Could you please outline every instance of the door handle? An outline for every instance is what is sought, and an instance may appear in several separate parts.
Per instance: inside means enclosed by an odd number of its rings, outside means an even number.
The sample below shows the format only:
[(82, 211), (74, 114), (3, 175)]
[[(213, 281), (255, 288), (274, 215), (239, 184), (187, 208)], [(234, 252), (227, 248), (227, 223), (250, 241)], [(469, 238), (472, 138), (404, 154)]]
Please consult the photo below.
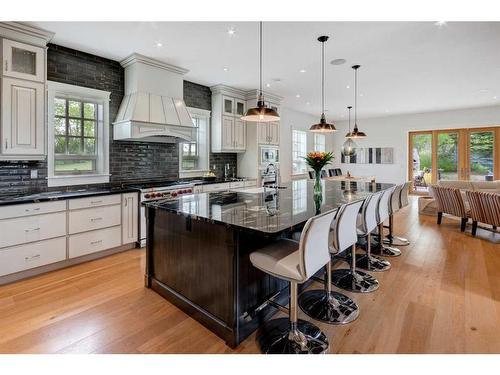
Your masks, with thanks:
[(37, 255), (29, 256), (25, 257), (25, 261), (30, 261), (34, 260), (39, 259), (41, 255), (39, 254), (35, 254)]
[(93, 222), (98, 221), (104, 219), (101, 217), (97, 217), (95, 218), (91, 218), (90, 221)]
[(25, 233), (33, 232), (35, 231), (39, 231), (40, 229), (40, 227), (36, 228), (30, 229), (25, 229)]
[(97, 244), (102, 243), (102, 240), (98, 240), (90, 242), (91, 245), (93, 245)]

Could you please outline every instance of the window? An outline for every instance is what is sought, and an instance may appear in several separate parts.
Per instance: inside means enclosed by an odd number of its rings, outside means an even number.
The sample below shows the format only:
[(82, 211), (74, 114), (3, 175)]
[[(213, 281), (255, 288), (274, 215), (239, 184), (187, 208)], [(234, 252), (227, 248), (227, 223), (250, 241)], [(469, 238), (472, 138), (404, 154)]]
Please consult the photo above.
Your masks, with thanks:
[(292, 133), (292, 174), (295, 175), (300, 174), (304, 174), (307, 172), (306, 163), (303, 158), (306, 157), (307, 141), (307, 134), (305, 131), (293, 130)]
[(53, 82), (48, 82), (48, 172), (48, 186), (56, 186), (99, 183), (109, 182), (109, 92)]
[(97, 137), (98, 113), (99, 115), (103, 108), (96, 103), (92, 102), (55, 97), (54, 102), (54, 175), (65, 175), (87, 173), (96, 173), (97, 149)]
[(314, 151), (321, 152), (325, 152), (326, 150), (326, 136), (323, 134), (314, 134)]
[(209, 139), (208, 135), (209, 131), (210, 111), (194, 108), (187, 108), (191, 116), (195, 130), (194, 131), (194, 139), (190, 142), (181, 142), (179, 145), (179, 171), (181, 177), (189, 177), (201, 175), (208, 170), (209, 156)]

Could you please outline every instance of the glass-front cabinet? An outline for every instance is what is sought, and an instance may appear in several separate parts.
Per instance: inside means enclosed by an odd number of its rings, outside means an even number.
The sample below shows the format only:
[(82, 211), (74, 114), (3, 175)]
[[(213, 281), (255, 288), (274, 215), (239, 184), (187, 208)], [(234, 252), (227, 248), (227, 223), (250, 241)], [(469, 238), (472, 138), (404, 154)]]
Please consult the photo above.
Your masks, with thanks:
[(19, 42), (6, 39), (2, 39), (3, 51), (3, 75), (15, 78), (19, 78), (33, 81), (44, 82), (45, 80), (45, 50), (42, 48)]

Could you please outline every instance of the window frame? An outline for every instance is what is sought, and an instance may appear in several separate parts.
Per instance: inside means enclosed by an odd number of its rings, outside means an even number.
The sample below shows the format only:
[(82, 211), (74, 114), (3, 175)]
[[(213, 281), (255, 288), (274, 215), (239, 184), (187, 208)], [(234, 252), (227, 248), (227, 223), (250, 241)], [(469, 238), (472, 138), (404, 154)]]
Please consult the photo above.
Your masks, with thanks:
[[(183, 159), (182, 157), (183, 151), (182, 149), (184, 144), (194, 142), (179, 142), (179, 164), (178, 168), (179, 172), (179, 177), (182, 178), (197, 177), (202, 176), (209, 171), (210, 159), (209, 161), (210, 153), (210, 142), (211, 120), (211, 111), (199, 108), (187, 107), (188, 112), (193, 119), (201, 119), (205, 121), (205, 129), (202, 129), (198, 124), (197, 137), (197, 147), (198, 160), (203, 159), (205, 160), (205, 164), (201, 166), (199, 164), (197, 169), (183, 169), (182, 166)], [(200, 147), (201, 141), (205, 142), (204, 147)]]
[[(292, 145), (291, 144), (292, 159), (291, 172), (292, 176), (303, 176), (307, 174), (307, 165), (304, 159), (301, 160), (301, 157), (306, 157), (307, 155), (307, 141), (308, 143), (307, 135), (307, 131), (298, 129), (292, 129), (292, 135), (291, 139)], [(300, 151), (299, 149), (297, 152), (297, 158), (294, 157), (296, 152), (295, 149), (295, 144), (294, 137), (295, 133), (302, 133), (300, 134), (304, 136), (304, 145), (305, 151), (303, 156), (299, 155)], [(305, 167), (304, 171), (299, 172), (295, 172), (294, 169), (294, 162), (295, 162), (299, 160), (302, 164), (303, 162)]]
[[(313, 146), (314, 151), (319, 152), (326, 152), (326, 135), (324, 134), (320, 134), (314, 133)], [(322, 142), (318, 142), (319, 139), (322, 139)], [(322, 149), (319, 149), (319, 147), (320, 144)]]
[[(109, 182), (109, 108), (110, 92), (56, 82), (47, 81), (47, 123), (48, 127), (47, 131), (48, 143), (47, 161), (48, 171), (48, 187), (59, 186), (105, 183)], [(94, 172), (88, 172), (84, 171), (67, 173), (55, 172), (55, 168), (56, 156), (54, 147), (55, 141), (55, 110), (54, 100), (57, 98), (97, 104), (97, 107), (102, 107), (95, 118), (96, 126), (95, 133), (95, 151), (96, 149), (94, 168)], [(67, 155), (59, 160), (68, 159), (87, 159), (84, 155)], [(70, 110), (66, 107), (66, 115)], [(83, 105), (82, 107), (82, 117), (83, 115)]]

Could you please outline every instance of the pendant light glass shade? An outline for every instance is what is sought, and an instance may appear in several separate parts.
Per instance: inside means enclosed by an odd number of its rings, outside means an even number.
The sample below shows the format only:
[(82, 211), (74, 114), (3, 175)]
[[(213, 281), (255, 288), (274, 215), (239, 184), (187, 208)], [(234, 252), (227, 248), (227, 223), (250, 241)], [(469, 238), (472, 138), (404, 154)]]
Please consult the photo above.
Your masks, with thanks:
[(359, 139), (360, 138), (364, 138), (368, 136), (364, 133), (365, 132), (359, 131), (357, 124), (357, 99), (358, 95), (357, 90), (357, 71), (360, 67), (360, 65), (354, 65), (353, 64), (352, 69), (354, 69), (355, 75), (355, 91), (354, 89), (355, 95), (355, 119), (354, 128), (352, 132), (350, 132), (350, 134), (349, 138)]
[(327, 36), (321, 36), (317, 39), (322, 45), (322, 51), (321, 49), (322, 54), (321, 59), (322, 59), (321, 63), (322, 71), (322, 82), (321, 80), (322, 86), (322, 112), (320, 122), (311, 126), (309, 130), (312, 132), (323, 133), (328, 133), (336, 131), (336, 129), (333, 123), (328, 123), (326, 120), (324, 108), (324, 81), (325, 83), (324, 74), (324, 43), (330, 38)]
[(269, 108), (265, 105), (262, 87), (262, 43), (262, 21), (259, 24), (259, 61), (260, 89), (256, 107), (250, 108), (246, 111), (245, 115), (241, 117), (242, 120), (252, 122), (270, 122), (279, 121), (280, 119), (279, 115), (277, 111), (271, 108)]
[(347, 140), (344, 143), (341, 148), (341, 154), (346, 157), (350, 157), (356, 155), (356, 150), (357, 146), (355, 142), (351, 139), (352, 133), (350, 129), (351, 121), (351, 110), (352, 106), (348, 106), (348, 118), (349, 130), (347, 134), (346, 135)]

